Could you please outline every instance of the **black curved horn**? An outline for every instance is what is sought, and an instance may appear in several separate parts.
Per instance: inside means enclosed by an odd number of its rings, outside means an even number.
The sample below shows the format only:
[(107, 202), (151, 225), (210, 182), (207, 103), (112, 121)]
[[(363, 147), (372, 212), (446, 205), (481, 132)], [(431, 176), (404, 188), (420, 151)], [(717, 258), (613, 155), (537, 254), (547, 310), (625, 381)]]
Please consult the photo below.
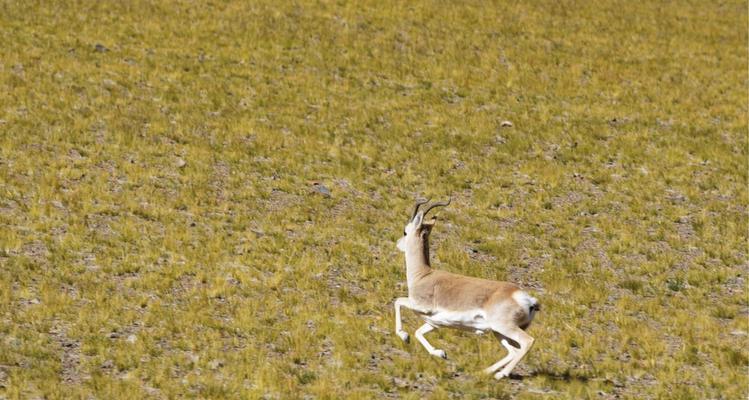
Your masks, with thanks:
[(447, 201), (439, 202), (434, 203), (430, 205), (423, 211), (423, 215), (426, 216), (427, 213), (432, 209), (436, 207), (445, 206), (449, 205), (451, 203), (451, 199), (450, 197)]
[(417, 200), (415, 204), (413, 212), (410, 220), (409, 221), (413, 220), (417, 213), (420, 206), (429, 202), (430, 199), (429, 198), (425, 200)]

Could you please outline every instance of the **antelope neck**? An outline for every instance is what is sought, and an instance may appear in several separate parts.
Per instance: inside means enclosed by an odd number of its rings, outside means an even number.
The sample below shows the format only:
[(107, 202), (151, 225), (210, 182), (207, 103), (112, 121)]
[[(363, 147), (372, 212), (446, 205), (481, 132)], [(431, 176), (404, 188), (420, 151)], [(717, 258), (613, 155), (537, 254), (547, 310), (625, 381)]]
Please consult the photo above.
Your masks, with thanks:
[(405, 253), (407, 274), (407, 282), (409, 290), (417, 280), (431, 271), (429, 256), (428, 239), (419, 239), (419, 245), (408, 247)]

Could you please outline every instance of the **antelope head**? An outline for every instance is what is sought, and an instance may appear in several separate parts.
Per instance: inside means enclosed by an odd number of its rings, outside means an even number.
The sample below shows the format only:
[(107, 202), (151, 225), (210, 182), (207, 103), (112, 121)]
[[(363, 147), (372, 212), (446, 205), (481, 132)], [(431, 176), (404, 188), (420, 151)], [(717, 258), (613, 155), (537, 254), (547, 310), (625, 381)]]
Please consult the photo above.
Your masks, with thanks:
[(425, 220), (427, 213), (434, 208), (442, 206), (450, 205), (451, 199), (447, 201), (434, 203), (428, 206), (422, 211), (419, 210), (420, 206), (427, 203), (430, 200), (426, 200), (421, 200), (416, 202), (410, 219), (404, 230), (404, 236), (397, 241), (397, 246), (400, 251), (405, 252), (409, 248), (425, 248), (428, 238), (436, 219)]

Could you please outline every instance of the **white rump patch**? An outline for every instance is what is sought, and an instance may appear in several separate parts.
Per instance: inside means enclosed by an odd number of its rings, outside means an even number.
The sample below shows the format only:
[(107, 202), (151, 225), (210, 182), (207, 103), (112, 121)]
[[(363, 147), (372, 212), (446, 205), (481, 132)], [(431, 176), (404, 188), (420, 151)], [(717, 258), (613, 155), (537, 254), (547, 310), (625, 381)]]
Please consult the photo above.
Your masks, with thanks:
[(525, 292), (520, 290), (513, 293), (512, 297), (517, 303), (519, 305), (524, 308), (528, 317), (528, 324), (533, 318), (535, 313), (538, 308), (538, 300)]

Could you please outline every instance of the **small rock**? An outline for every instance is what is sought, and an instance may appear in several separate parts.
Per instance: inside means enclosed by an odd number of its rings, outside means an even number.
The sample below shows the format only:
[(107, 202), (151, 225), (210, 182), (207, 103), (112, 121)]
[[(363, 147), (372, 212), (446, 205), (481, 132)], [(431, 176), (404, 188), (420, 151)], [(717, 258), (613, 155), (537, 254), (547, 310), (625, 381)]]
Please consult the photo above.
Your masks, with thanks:
[(527, 392), (535, 394), (547, 394), (550, 392), (547, 390), (542, 388), (532, 387), (528, 387), (526, 390)]
[(102, 82), (102, 86), (105, 88), (110, 90), (116, 88), (117, 85), (116, 82), (110, 79), (103, 79)]
[(213, 360), (208, 363), (208, 367), (212, 370), (215, 370), (224, 366), (224, 361), (219, 359), (215, 360)]
[(500, 127), (512, 127), (514, 126), (512, 122), (507, 120), (500, 122)]
[(111, 360), (106, 360), (101, 364), (100, 368), (103, 369), (107, 370), (108, 369), (112, 369), (114, 366), (114, 362)]
[(241, 284), (241, 282), (237, 279), (234, 277), (230, 275), (227, 275), (226, 278), (226, 282), (234, 286), (237, 286)]
[(740, 330), (736, 330), (731, 332), (731, 335), (736, 336), (747, 336), (747, 332)]
[(409, 382), (406, 380), (402, 379), (398, 377), (394, 377), (393, 379), (393, 383), (396, 387), (400, 388), (404, 388), (409, 386)]
[(178, 167), (176, 168), (184, 168), (186, 165), (187, 164), (185, 160), (181, 158), (177, 158), (175, 165)]
[(160, 393), (159, 389), (146, 385), (143, 386), (144, 389), (149, 395), (154, 396), (158, 395)]
[(73, 160), (81, 160), (84, 158), (77, 149), (70, 149), (69, 153), (68, 151), (68, 156)]
[(137, 337), (133, 334), (130, 334), (126, 339), (127, 342), (131, 343), (135, 343), (137, 341)]
[(315, 182), (311, 185), (313, 185), (313, 190), (321, 195), (326, 198), (330, 198), (331, 196), (331, 192), (329, 188), (318, 182)]
[(101, 44), (97, 43), (94, 48), (94, 51), (102, 53), (110, 51), (109, 50), (108, 48)]

